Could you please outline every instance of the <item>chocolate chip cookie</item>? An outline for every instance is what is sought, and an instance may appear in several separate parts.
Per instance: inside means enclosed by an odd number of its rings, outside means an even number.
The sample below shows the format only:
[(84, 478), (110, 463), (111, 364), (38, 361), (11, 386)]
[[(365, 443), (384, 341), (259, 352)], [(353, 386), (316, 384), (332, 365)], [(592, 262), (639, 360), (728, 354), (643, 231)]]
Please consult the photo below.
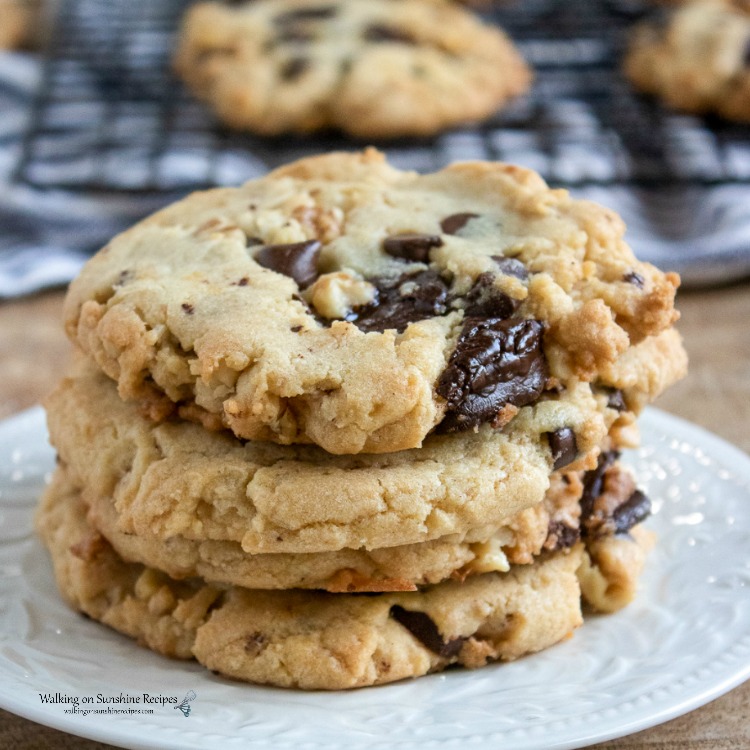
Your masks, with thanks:
[[(588, 562), (593, 560), (590, 578), (597, 576), (596, 567), (614, 571), (612, 559), (620, 560), (616, 574), (598, 574), (599, 585), (592, 588), (598, 609), (622, 608), (633, 597), (643, 558), (641, 547), (632, 541), (633, 534), (641, 533), (640, 523), (650, 514), (650, 500), (636, 488), (631, 475), (620, 466), (613, 451), (602, 454), (597, 467), (587, 472), (554, 472), (543, 502), (519, 512), (498, 529), (477, 529), (460, 537), (454, 535), (422, 543), (370, 550), (345, 549), (334, 552), (295, 554), (246, 554), (239, 543), (215, 540), (199, 541), (176, 535), (164, 539), (143, 530), (136, 534), (122, 532), (120, 520), (113, 497), (100, 496), (88, 489), (77, 487), (65, 465), (61, 465), (54, 481), (58, 495), (68, 485), (83, 498), (89, 523), (107, 540), (124, 560), (149, 565), (176, 579), (200, 577), (211, 583), (235, 585), (260, 589), (319, 589), (337, 593), (399, 591), (414, 591), (417, 587), (494, 571), (507, 572), (511, 565), (532, 564), (544, 553), (569, 548), (584, 539)], [(607, 555), (609, 541), (615, 541), (622, 552)]]
[(112, 382), (84, 361), (75, 377), (65, 378), (46, 403), (51, 441), (76, 482), (92, 497), (114, 500), (120, 531), (163, 541), (179, 536), (195, 541), (233, 542), (246, 553), (300, 553), (382, 548), (413, 544), (457, 534), (452, 541), (485, 539), (514, 515), (542, 501), (553, 469), (593, 469), (609, 425), (621, 417), (604, 394), (594, 396), (585, 382), (557, 396), (520, 409), (514, 421), (500, 432), (490, 429), (432, 436), (417, 450), (380, 455), (332, 456), (313, 446), (280, 446), (272, 443), (242, 442), (230, 434), (205, 431), (200, 425), (177, 420), (157, 424), (142, 415), (135, 404), (121, 401)]
[(260, 0), (230, 5), (213, 2), (192, 5), (184, 20), (175, 57), (176, 70), (198, 97), (208, 102), (227, 125), (267, 135), (334, 128), (365, 138), (431, 134), (444, 128), (488, 117), (507, 100), (529, 88), (531, 73), (508, 38), (499, 29), (486, 25), (463, 8), (419, 0)]
[(670, 106), (680, 110), (698, 113), (714, 113), (731, 120), (750, 123), (750, 4), (741, 0), (697, 0), (671, 10), (659, 9), (651, 20), (645, 22), (635, 30), (625, 62), (625, 72), (636, 87), (647, 93), (658, 95)]
[[(599, 392), (618, 392), (622, 410), (634, 411), (655, 395), (655, 383), (667, 383), (684, 373), (684, 352), (671, 327), (677, 316), (673, 304), (678, 279), (636, 259), (623, 239), (624, 227), (617, 215), (590, 202), (573, 200), (565, 191), (551, 189), (533, 172), (506, 164), (464, 163), (424, 176), (391, 168), (377, 151), (306, 158), (240, 188), (201, 192), (167, 208), (119, 236), (89, 261), (70, 289), (64, 306), (68, 335), (117, 383), (121, 397), (134, 400), (156, 421), (175, 412), (210, 429), (228, 428), (243, 439), (289, 444), (311, 442), (334, 454), (383, 453), (419, 447), (429, 433), (468, 434), (486, 425), (497, 431), (510, 429), (527, 407), (554, 402), (587, 381)], [(658, 373), (647, 355), (651, 348), (664, 353)], [(650, 367), (653, 377), (640, 378), (640, 367)]]
[(79, 497), (69, 488), (52, 485), (37, 514), (37, 528), (52, 557), (59, 588), (72, 607), (133, 638), (154, 651), (176, 658), (194, 658), (211, 670), (245, 681), (306, 689), (342, 689), (385, 683), (438, 671), (454, 664), (474, 668), (496, 660), (510, 660), (548, 647), (569, 636), (581, 623), (580, 590), (576, 572), (582, 559), (580, 546), (550, 555), (531, 565), (516, 566), (506, 573), (486, 573), (460, 582), (450, 581), (416, 592), (361, 595), (297, 591), (266, 591), (209, 585), (197, 578), (179, 582), (151, 568), (123, 561), (88, 522)]

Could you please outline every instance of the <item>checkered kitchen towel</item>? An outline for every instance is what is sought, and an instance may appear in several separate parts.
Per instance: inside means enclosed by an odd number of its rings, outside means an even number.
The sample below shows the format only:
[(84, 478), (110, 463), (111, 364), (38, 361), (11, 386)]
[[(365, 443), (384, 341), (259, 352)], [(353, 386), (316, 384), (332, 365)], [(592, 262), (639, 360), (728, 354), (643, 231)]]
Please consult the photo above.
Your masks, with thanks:
[[(11, 179), (27, 134), (33, 96), (40, 79), (41, 62), (30, 55), (0, 54), (0, 297), (12, 297), (69, 281), (89, 255), (117, 232), (196, 187), (238, 184), (305, 154), (360, 145), (327, 136), (270, 141), (224, 134), (201, 104), (193, 101), (170, 77), (167, 61), (175, 23), (187, 0), (132, 0), (116, 3), (105, 0), (67, 0), (55, 32), (51, 73), (46, 80), (46, 109), (35, 114), (33, 142), (27, 141), (21, 181)], [(517, 101), (498, 120), (429, 139), (384, 145), (389, 158), (398, 167), (428, 171), (461, 159), (502, 159), (532, 167), (554, 184), (568, 185), (575, 196), (595, 200), (621, 213), (628, 227), (627, 240), (641, 258), (682, 274), (686, 286), (726, 281), (750, 275), (750, 128), (717, 124), (711, 129), (699, 118), (666, 113), (633, 94), (611, 61), (621, 52), (617, 24), (624, 25), (622, 7), (638, 0), (567, 0), (556, 5), (555, 35), (542, 20), (557, 0), (523, 0), (523, 14), (503, 19), (538, 75), (531, 95)], [(647, 187), (651, 177), (670, 176)]]

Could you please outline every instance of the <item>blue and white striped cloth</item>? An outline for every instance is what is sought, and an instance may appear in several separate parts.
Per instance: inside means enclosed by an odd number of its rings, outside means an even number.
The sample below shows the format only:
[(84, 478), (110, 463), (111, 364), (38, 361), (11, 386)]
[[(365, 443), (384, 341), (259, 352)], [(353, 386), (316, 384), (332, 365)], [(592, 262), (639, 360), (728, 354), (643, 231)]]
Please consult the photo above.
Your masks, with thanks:
[[(8, 298), (67, 283), (76, 274), (85, 259), (113, 235), (181, 194), (179, 190), (146, 196), (111, 193), (105, 196), (52, 189), (40, 190), (10, 181), (26, 127), (33, 92), (40, 78), (40, 62), (31, 55), (0, 53), (0, 297)], [(591, 199), (620, 212), (628, 227), (627, 239), (640, 258), (681, 273), (686, 286), (729, 281), (750, 275), (750, 185), (729, 184), (709, 187), (638, 189), (620, 185), (577, 188), (572, 191), (578, 197)], [(223, 184), (237, 184), (264, 173), (268, 162), (251, 152), (224, 153), (219, 176)], [(481, 137), (469, 130), (445, 135), (439, 142), (439, 162), (487, 157)], [(166, 153), (161, 162), (179, 177), (174, 184), (186, 184), (193, 170), (197, 176), (205, 173), (205, 155), (184, 150)], [(417, 147), (395, 149), (388, 155), (398, 167), (427, 170), (435, 167), (435, 150)], [(556, 163), (556, 170), (575, 174), (583, 163), (588, 171), (597, 153), (566, 154), (567, 163)], [(530, 148), (518, 148), (518, 162), (537, 169), (540, 156)], [(123, 159), (122, 174), (139, 166)], [(737, 153), (736, 159), (750, 161), (750, 153)], [(700, 160), (699, 142), (691, 158)], [(740, 170), (750, 171), (750, 164), (739, 164)]]

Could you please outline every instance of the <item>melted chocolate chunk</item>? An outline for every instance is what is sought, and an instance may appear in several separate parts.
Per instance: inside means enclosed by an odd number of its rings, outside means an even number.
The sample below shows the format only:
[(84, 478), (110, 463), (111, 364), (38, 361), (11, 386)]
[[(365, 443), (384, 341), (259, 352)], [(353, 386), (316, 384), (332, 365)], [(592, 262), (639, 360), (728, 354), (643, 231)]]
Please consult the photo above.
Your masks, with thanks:
[(529, 276), (528, 270), (522, 262), (514, 258), (499, 256), (491, 256), (500, 270), (503, 274), (515, 277), (523, 281), (527, 280)]
[(274, 20), (276, 24), (281, 25), (302, 21), (322, 20), (334, 17), (338, 11), (336, 5), (326, 5), (322, 6), (316, 6), (308, 8), (301, 8), (285, 12), (277, 16)]
[(618, 451), (608, 451), (600, 453), (596, 469), (585, 472), (583, 483), (584, 487), (580, 502), (581, 508), (581, 522), (583, 523), (591, 517), (596, 499), (601, 495), (603, 488), (605, 471), (618, 459), (620, 455)]
[(639, 289), (643, 289), (645, 285), (645, 281), (644, 277), (636, 272), (632, 271), (623, 275), (622, 280), (635, 286), (639, 288)]
[(372, 24), (367, 27), (363, 33), (363, 37), (366, 41), (375, 42), (394, 42), (408, 44), (415, 44), (416, 40), (407, 32), (384, 24)]
[(390, 608), (390, 616), (402, 625), (418, 640), (428, 649), (442, 657), (449, 658), (457, 656), (466, 640), (466, 637), (459, 637), (446, 642), (442, 637), (434, 621), (424, 612), (407, 610), (397, 604)]
[(301, 288), (305, 288), (315, 281), (319, 275), (316, 267), (322, 244), (316, 240), (302, 242), (289, 244), (267, 245), (257, 252), (254, 257), (261, 266), (293, 278)]
[(549, 524), (548, 539), (549, 544), (544, 544), (547, 549), (555, 550), (566, 549), (575, 545), (580, 539), (580, 530), (569, 526), (561, 522), (553, 522)]
[(471, 218), (476, 218), (480, 215), (473, 213), (458, 213), (449, 216), (443, 219), (440, 224), (442, 230), (445, 234), (454, 235), (458, 233), (468, 222)]
[(627, 408), (624, 398), (624, 394), (621, 390), (612, 388), (606, 388), (605, 391), (607, 394), (607, 407), (614, 410), (621, 412), (625, 411)]
[(578, 452), (577, 443), (575, 433), (570, 427), (564, 427), (547, 434), (548, 440), (554, 462), (553, 469), (558, 470), (571, 463), (575, 460)]
[(478, 276), (470, 291), (465, 295), (466, 303), (465, 313), (466, 317), (493, 318), (505, 319), (511, 317), (520, 305), (520, 301), (514, 299), (502, 292), (494, 286), (495, 275), (486, 271)]
[(626, 533), (634, 526), (646, 519), (651, 514), (651, 503), (648, 497), (640, 490), (636, 490), (626, 501), (617, 508), (613, 514), (613, 519), (615, 527), (615, 533)]
[(502, 408), (508, 404), (520, 407), (535, 402), (543, 392), (548, 373), (548, 369), (542, 346), (543, 324), (537, 320), (519, 319), (492, 319), (467, 318), (448, 366), (439, 379), (437, 393), (448, 401), (446, 416), (441, 424), (441, 431), (456, 432), (472, 428), (486, 422), (491, 422)]
[(292, 81), (298, 78), (310, 67), (310, 62), (308, 58), (296, 57), (289, 60), (283, 64), (280, 70), (280, 75), (283, 81)]
[(429, 252), (433, 248), (442, 246), (443, 242), (441, 238), (437, 235), (415, 234), (409, 233), (387, 237), (383, 242), (383, 248), (385, 252), (393, 257), (404, 259), (417, 262), (429, 262)]
[(348, 319), (365, 332), (377, 331), (381, 332), (387, 329), (395, 329), (400, 333), (411, 323), (428, 318), (443, 315), (448, 312), (449, 297), (447, 284), (438, 274), (431, 270), (426, 270), (417, 273), (405, 274), (395, 279), (369, 279), (378, 288), (378, 296), (373, 302), (356, 309)]

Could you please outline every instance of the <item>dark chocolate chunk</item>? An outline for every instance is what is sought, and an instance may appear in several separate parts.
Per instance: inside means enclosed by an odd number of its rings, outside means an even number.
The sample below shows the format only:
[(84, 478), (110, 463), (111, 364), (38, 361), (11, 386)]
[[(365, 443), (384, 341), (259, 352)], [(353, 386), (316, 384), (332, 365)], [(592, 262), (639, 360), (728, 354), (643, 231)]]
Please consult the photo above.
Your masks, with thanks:
[(249, 654), (256, 655), (263, 651), (267, 642), (266, 636), (259, 632), (255, 632), (248, 635), (245, 640), (245, 651)]
[(527, 280), (529, 276), (528, 270), (522, 262), (515, 258), (500, 256), (492, 256), (499, 269), (503, 274), (515, 277), (523, 281)]
[(587, 471), (584, 475), (583, 483), (584, 487), (580, 502), (581, 508), (581, 521), (583, 525), (592, 515), (596, 499), (601, 495), (603, 488), (605, 471), (618, 459), (620, 455), (618, 451), (607, 451), (601, 453), (598, 458), (597, 466), (594, 470)]
[(278, 33), (274, 39), (274, 43), (307, 43), (312, 41), (315, 37), (314, 33), (309, 29), (291, 25), (285, 27)]
[(283, 64), (280, 70), (280, 75), (283, 81), (292, 81), (298, 78), (309, 68), (310, 64), (309, 58), (296, 57), (290, 59)]
[(640, 490), (636, 490), (629, 498), (614, 511), (613, 515), (613, 519), (615, 527), (615, 533), (624, 533), (630, 530), (634, 526), (646, 519), (651, 514), (651, 503), (648, 497)]
[(294, 22), (320, 20), (331, 18), (337, 14), (338, 10), (335, 5), (326, 5), (322, 6), (317, 6), (306, 8), (301, 8), (285, 12), (275, 17), (275, 23), (282, 26)]
[(181, 304), (181, 308), (186, 314), (191, 315), (194, 313), (194, 306), (191, 304), (186, 302)]
[(545, 545), (547, 549), (555, 550), (566, 549), (575, 545), (580, 539), (580, 530), (569, 526), (559, 521), (550, 523), (548, 531), (548, 540), (551, 542), (554, 538), (554, 543), (550, 543), (549, 545)]
[(415, 44), (416, 40), (408, 32), (383, 24), (372, 24), (367, 27), (363, 33), (363, 37), (366, 41), (375, 42), (392, 42), (408, 44)]
[(479, 317), (507, 319), (514, 314), (520, 303), (495, 287), (494, 283), (495, 277), (492, 273), (486, 272), (478, 276), (470, 291), (465, 296), (466, 302), (465, 313), (466, 317)]
[(631, 272), (624, 274), (622, 278), (623, 281), (631, 284), (641, 289), (643, 289), (645, 285), (645, 280), (643, 276), (637, 272), (631, 271)]
[(449, 297), (447, 283), (433, 270), (426, 270), (416, 273), (406, 274), (394, 279), (369, 279), (379, 291), (375, 301), (356, 309), (348, 319), (365, 332), (377, 331), (381, 332), (387, 329), (394, 329), (401, 333), (411, 323), (428, 318), (443, 315), (448, 312)]
[(473, 213), (458, 213), (449, 216), (443, 219), (440, 224), (442, 231), (447, 234), (452, 235), (456, 234), (467, 224), (470, 219), (478, 217), (480, 215)]
[(447, 400), (447, 414), (440, 426), (442, 431), (453, 432), (465, 430), (493, 420), (500, 410), (508, 404), (520, 407), (535, 402), (543, 392), (548, 373), (548, 369), (542, 346), (543, 323), (530, 319), (492, 319), (467, 318), (454, 351), (445, 370), (439, 378), (437, 393)]
[(322, 244), (316, 240), (302, 242), (289, 244), (267, 245), (257, 252), (254, 257), (261, 266), (293, 278), (301, 288), (305, 288), (315, 281), (318, 276), (317, 262)]
[(553, 469), (558, 470), (571, 463), (575, 460), (578, 452), (576, 437), (575, 432), (569, 427), (563, 427), (547, 434), (549, 444), (554, 462)]
[(621, 390), (613, 388), (606, 388), (605, 391), (607, 394), (607, 407), (614, 410), (621, 412), (625, 411), (627, 408), (624, 398), (624, 394)]
[(444, 641), (434, 621), (424, 612), (407, 610), (397, 604), (390, 608), (390, 616), (402, 625), (418, 640), (428, 649), (442, 657), (447, 658), (457, 656), (466, 640), (466, 637), (459, 637), (448, 641)]
[(429, 262), (429, 252), (432, 248), (439, 247), (444, 243), (439, 236), (435, 235), (417, 234), (409, 233), (387, 237), (383, 242), (383, 247), (386, 253), (394, 257), (419, 262)]

